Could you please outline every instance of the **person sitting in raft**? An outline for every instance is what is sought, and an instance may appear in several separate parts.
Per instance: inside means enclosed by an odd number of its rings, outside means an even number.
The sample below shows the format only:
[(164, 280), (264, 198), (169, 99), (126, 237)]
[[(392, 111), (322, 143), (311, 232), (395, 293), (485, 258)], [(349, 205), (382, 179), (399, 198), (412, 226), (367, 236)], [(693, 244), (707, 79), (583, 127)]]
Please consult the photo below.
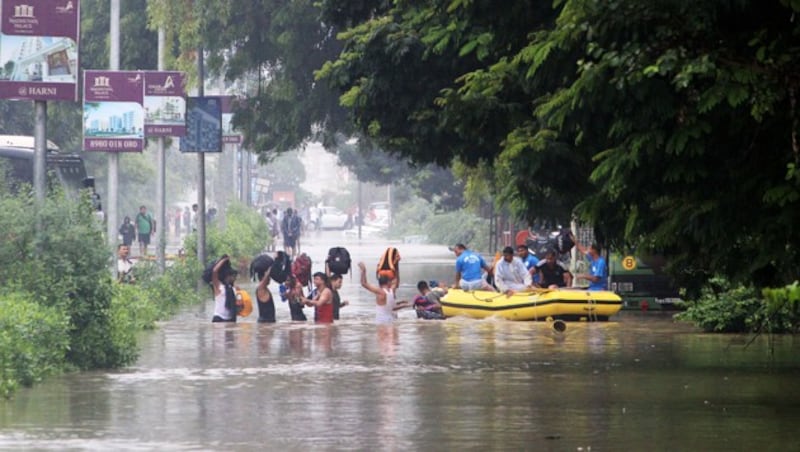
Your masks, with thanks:
[(554, 250), (548, 250), (545, 255), (545, 258), (536, 265), (537, 272), (541, 278), (539, 286), (543, 288), (555, 289), (562, 287), (571, 287), (573, 276), (564, 265), (556, 259), (556, 254)]
[(447, 290), (442, 291), (438, 290), (434, 291), (431, 287), (439, 289), (435, 281), (431, 281), (430, 285), (425, 281), (419, 281), (417, 287), (420, 294), (415, 297), (414, 302), (414, 307), (418, 318), (430, 320), (444, 320), (440, 298)]
[(524, 290), (531, 285), (531, 278), (527, 268), (520, 258), (515, 257), (513, 248), (507, 245), (502, 252), (502, 259), (498, 260), (495, 266), (494, 273), (495, 284), (499, 290), (509, 296), (518, 291)]
[(590, 281), (588, 290), (607, 290), (607, 279), (608, 277), (606, 261), (601, 255), (599, 246), (594, 243), (587, 249), (576, 239), (574, 235), (570, 235), (576, 247), (581, 254), (585, 255), (590, 264), (590, 273), (577, 274), (576, 277), (582, 279), (586, 279)]
[(482, 273), (482, 269), (490, 273), (492, 269), (486, 262), (481, 255), (470, 250), (462, 243), (459, 243), (452, 249), (457, 257), (456, 262), (456, 273), (455, 282), (452, 288), (460, 288), (466, 291), (480, 290), (494, 291), (493, 287), (484, 280)]

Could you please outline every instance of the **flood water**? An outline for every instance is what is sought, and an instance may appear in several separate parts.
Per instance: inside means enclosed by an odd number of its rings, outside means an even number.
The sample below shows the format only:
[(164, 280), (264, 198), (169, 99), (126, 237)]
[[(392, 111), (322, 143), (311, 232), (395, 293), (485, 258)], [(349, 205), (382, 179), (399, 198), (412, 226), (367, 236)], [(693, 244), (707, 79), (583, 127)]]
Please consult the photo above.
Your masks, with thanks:
[[(749, 337), (706, 335), (661, 313), (624, 313), (602, 323), (569, 323), (565, 334), (554, 333), (547, 323), (459, 319), (421, 321), (410, 311), (402, 312), (396, 326), (380, 329), (372, 323), (375, 299), (346, 275), (342, 295), (352, 303), (342, 310), (342, 320), (332, 326), (290, 323), (287, 305), (277, 301), (278, 324), (256, 324), (256, 313), (236, 325), (210, 324), (212, 302), (190, 308), (141, 337), (141, 357), (134, 366), (120, 370), (69, 374), (52, 378), (0, 404), (0, 450), (622, 450), (781, 450), (797, 448), (796, 430), (800, 422), (800, 343), (792, 337), (759, 338), (746, 347)], [(401, 298), (411, 298), (417, 279), (452, 279), (452, 256), (445, 247), (397, 244), (403, 258)], [(318, 269), (329, 247), (343, 244), (372, 270), (385, 243), (345, 241), (337, 232), (323, 232), (305, 240)]]

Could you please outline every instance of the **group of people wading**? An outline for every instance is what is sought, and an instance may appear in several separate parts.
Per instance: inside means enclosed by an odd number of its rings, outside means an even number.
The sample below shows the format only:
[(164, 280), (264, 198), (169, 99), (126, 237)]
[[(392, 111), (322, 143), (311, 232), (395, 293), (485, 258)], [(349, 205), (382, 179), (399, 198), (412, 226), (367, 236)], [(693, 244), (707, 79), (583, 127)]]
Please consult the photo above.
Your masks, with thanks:
[[(258, 310), (258, 323), (276, 323), (274, 298), (269, 288), (270, 281), (278, 281), (281, 300), (288, 303), (291, 321), (308, 321), (303, 308), (314, 307), (314, 323), (332, 323), (339, 318), (339, 310), (350, 303), (340, 298), (339, 291), (342, 286), (342, 275), (349, 272), (351, 264), (349, 254), (345, 248), (337, 247), (331, 249), (325, 263), (325, 272), (311, 273), (311, 259), (304, 253), (296, 257), (294, 261), (283, 251), (276, 252), (274, 256), (261, 255), (253, 259), (250, 268), (251, 277), (256, 281), (255, 300)], [(400, 255), (396, 248), (388, 248), (383, 254), (376, 270), (378, 286), (368, 283), (366, 267), (362, 261), (358, 264), (361, 274), (361, 285), (375, 295), (376, 310), (375, 322), (379, 324), (392, 323), (396, 317), (396, 311), (412, 305), (408, 302), (396, 300), (396, 290), (399, 285), (399, 267)], [(214, 314), (211, 322), (234, 322), (244, 309), (242, 290), (234, 286), (238, 273), (231, 265), (229, 257), (225, 254), (207, 269), (204, 278), (211, 286), (214, 294)]]
[[(329, 324), (339, 319), (339, 310), (350, 302), (341, 300), (342, 275), (352, 270), (349, 253), (344, 247), (330, 248), (325, 264), (325, 272), (311, 273), (312, 261), (304, 252), (293, 258), (285, 251), (277, 251), (274, 256), (263, 254), (253, 260), (250, 267), (251, 278), (256, 281), (255, 300), (258, 310), (258, 322), (276, 323), (274, 298), (269, 288), (270, 281), (279, 282), (280, 298), (288, 304), (292, 321), (308, 321), (303, 308), (314, 307), (314, 322)], [(500, 290), (508, 295), (534, 287), (549, 288), (570, 287), (574, 276), (556, 259), (555, 250), (549, 250), (541, 262), (530, 253), (526, 245), (520, 245), (515, 256), (514, 249), (508, 246), (493, 266), (488, 265), (481, 255), (459, 243), (452, 249), (456, 256), (454, 288), (470, 291), (477, 290)], [(375, 323), (380, 324), (392, 324), (397, 317), (397, 310), (413, 306), (420, 319), (444, 319), (440, 300), (447, 292), (447, 287), (440, 287), (436, 281), (421, 281), (417, 283), (418, 294), (412, 302), (397, 300), (397, 289), (400, 284), (400, 253), (396, 248), (388, 247), (382, 255), (376, 269), (377, 286), (368, 281), (366, 267), (363, 262), (358, 262), (361, 286), (375, 295)], [(212, 287), (215, 302), (212, 322), (235, 322), (250, 296), (234, 286), (238, 273), (225, 255), (206, 269), (204, 278)], [(568, 248), (577, 247), (590, 263), (590, 273), (575, 275), (590, 282), (588, 290), (605, 290), (607, 268), (597, 246), (584, 247), (569, 233)], [(484, 275), (493, 276), (493, 284)]]

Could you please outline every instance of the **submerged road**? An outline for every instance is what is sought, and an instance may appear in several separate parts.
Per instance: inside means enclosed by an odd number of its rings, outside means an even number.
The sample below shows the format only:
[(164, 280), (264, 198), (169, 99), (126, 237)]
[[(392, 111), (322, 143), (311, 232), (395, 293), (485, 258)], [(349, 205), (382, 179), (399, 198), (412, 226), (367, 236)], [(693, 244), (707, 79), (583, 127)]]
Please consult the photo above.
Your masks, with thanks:
[[(554, 333), (546, 323), (459, 319), (420, 321), (410, 310), (401, 313), (397, 326), (382, 330), (372, 323), (374, 300), (347, 275), (342, 296), (353, 304), (342, 310), (342, 321), (330, 326), (290, 322), (287, 305), (277, 302), (278, 324), (255, 324), (255, 314), (237, 324), (211, 324), (211, 301), (188, 309), (141, 337), (141, 357), (134, 366), (120, 370), (67, 374), (19, 392), (12, 401), (0, 402), (0, 450), (573, 450), (778, 450), (794, 445), (800, 414), (800, 343), (790, 336), (776, 338), (773, 355), (766, 337), (745, 348), (743, 336), (705, 335), (666, 316), (627, 313), (601, 323), (570, 323), (565, 334)], [(443, 246), (395, 244), (402, 254), (403, 298), (412, 296), (417, 279), (452, 279), (453, 255)], [(319, 269), (329, 247), (346, 245), (355, 259), (373, 269), (387, 242), (345, 240), (338, 230), (305, 236), (303, 246)]]

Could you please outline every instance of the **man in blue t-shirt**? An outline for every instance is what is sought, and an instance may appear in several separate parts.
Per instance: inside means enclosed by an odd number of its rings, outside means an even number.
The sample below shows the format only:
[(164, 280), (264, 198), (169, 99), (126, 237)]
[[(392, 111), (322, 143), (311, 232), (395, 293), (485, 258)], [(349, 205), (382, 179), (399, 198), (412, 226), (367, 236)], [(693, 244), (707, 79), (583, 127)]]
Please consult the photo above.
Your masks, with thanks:
[(575, 277), (590, 280), (588, 290), (607, 290), (607, 277), (608, 277), (606, 260), (600, 254), (600, 250), (598, 245), (593, 243), (588, 249), (585, 247), (572, 236), (575, 245), (581, 254), (585, 255), (590, 264), (590, 273), (578, 274)]
[(454, 288), (460, 288), (469, 291), (481, 289), (484, 290), (494, 290), (484, 279), (482, 273), (483, 269), (490, 273), (491, 268), (485, 261), (481, 255), (467, 249), (464, 244), (459, 243), (452, 249), (457, 257), (456, 264), (456, 274)]
[(532, 278), (533, 283), (535, 284), (539, 283), (540, 279), (537, 269), (537, 264), (539, 263), (539, 259), (529, 252), (527, 245), (523, 244), (517, 246), (517, 256), (521, 259)]

